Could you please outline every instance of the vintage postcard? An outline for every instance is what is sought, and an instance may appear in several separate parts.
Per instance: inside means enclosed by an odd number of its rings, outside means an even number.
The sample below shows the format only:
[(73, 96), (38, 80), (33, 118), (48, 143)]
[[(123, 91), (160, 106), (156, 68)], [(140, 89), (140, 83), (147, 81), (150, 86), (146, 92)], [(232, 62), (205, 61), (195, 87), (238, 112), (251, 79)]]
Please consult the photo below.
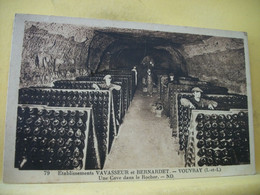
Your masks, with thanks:
[(253, 125), (250, 72), (247, 33), (240, 32), (129, 22), (18, 14), (15, 16), (10, 66), (6, 123), (4, 159), (4, 182), (9, 183), (97, 182), (106, 181), (129, 181), (152, 180), (242, 175), (255, 174)]

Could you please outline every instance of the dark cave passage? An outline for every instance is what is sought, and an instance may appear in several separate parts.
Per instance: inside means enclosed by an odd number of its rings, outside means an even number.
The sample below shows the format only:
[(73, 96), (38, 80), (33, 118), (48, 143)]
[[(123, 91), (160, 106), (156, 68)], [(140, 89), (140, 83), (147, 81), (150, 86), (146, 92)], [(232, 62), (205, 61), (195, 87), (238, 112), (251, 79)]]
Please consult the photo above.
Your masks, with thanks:
[[(135, 65), (140, 72), (146, 71), (147, 67), (151, 67), (152, 62), (152, 68), (156, 70), (163, 70), (174, 73), (175, 76), (179, 77), (188, 75), (186, 64), (185, 60), (181, 53), (176, 48), (179, 46), (169, 43), (162, 39), (158, 39), (149, 37), (144, 38), (140, 37), (139, 38), (133, 37), (126, 37), (121, 35), (113, 34), (108, 35), (103, 33), (98, 33), (96, 38), (94, 37), (90, 46), (91, 50), (96, 52), (90, 52), (90, 56), (88, 58), (88, 65), (95, 69), (93, 72), (99, 72), (110, 69), (132, 69)], [(105, 36), (106, 40), (105, 47), (103, 50), (100, 50), (100, 41), (104, 39)], [(111, 38), (107, 41), (107, 36)], [(91, 59), (96, 59), (92, 62)], [(96, 64), (95, 68), (92, 65)], [(96, 60), (98, 56), (99, 60)], [(96, 49), (97, 46), (99, 49)]]

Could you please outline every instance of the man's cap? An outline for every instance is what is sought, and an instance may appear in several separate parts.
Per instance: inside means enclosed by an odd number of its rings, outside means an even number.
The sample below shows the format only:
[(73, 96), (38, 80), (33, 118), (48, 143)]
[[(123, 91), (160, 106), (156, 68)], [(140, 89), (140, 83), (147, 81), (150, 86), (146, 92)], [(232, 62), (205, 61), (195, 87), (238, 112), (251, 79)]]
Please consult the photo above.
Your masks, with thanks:
[(112, 79), (111, 75), (107, 75), (102, 79), (104, 80), (108, 79)]
[(195, 87), (190, 91), (195, 92), (201, 92), (202, 93), (203, 92), (199, 87)]

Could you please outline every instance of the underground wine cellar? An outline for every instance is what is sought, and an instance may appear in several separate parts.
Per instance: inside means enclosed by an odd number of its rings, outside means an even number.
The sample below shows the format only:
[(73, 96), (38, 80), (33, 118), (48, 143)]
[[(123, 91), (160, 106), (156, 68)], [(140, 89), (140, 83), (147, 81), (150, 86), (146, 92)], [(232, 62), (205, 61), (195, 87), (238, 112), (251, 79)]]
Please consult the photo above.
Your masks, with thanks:
[[(29, 22), (25, 30), (20, 79), (20, 86), (18, 98), (16, 140), (15, 167), (21, 170), (80, 170), (136, 168), (183, 167), (230, 165), (250, 164), (250, 161), (246, 85), (243, 41), (239, 39), (188, 34), (153, 31), (118, 29), (78, 29), (67, 34), (58, 29), (56, 33), (51, 27)], [(192, 108), (183, 104), (183, 99), (189, 100), (193, 99), (195, 88), (199, 91), (206, 102), (217, 102), (213, 110), (208, 107)], [(229, 69), (235, 70), (231, 75)], [(76, 30), (84, 34), (77, 34)]]

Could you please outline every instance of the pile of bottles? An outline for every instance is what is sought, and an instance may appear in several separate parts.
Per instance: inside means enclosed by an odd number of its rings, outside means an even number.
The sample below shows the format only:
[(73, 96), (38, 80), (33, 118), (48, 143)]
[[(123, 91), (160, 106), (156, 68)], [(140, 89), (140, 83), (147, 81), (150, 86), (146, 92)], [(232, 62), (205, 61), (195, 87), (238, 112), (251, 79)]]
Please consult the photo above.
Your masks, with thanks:
[(101, 105), (103, 101), (108, 102), (108, 96), (109, 96), (108, 92), (97, 91), (91, 90), (75, 90), (55, 89), (51, 89), (31, 88), (23, 88), (19, 90), (19, 104), (31, 104), (44, 105), (60, 107), (89, 107), (94, 105), (94, 106), (99, 104)]
[(97, 156), (99, 156), (99, 152), (95, 145), (95, 141), (98, 141), (93, 139), (95, 139), (94, 131), (91, 131), (92, 128), (93, 130), (92, 122), (90, 119), (89, 128), (90, 129), (89, 131), (87, 145), (86, 157), (85, 168), (87, 170), (99, 169), (102, 168), (103, 164), (101, 164), (100, 158)]
[(135, 85), (135, 73), (131, 71), (127, 70), (107, 70), (97, 74), (98, 75), (107, 75), (107, 74), (112, 75), (112, 76), (116, 82), (118, 80), (116, 79), (123, 78), (127, 78), (128, 80), (129, 86), (128, 84), (129, 88), (129, 92), (131, 99), (132, 100), (135, 90), (136, 86)]
[[(113, 94), (106, 90), (93, 90), (93, 83), (97, 83), (104, 82), (104, 73), (96, 76), (79, 77), (74, 80), (65, 80), (55, 81), (53, 88), (36, 87), (19, 89), (19, 104), (24, 106), (19, 106), (18, 110), (17, 125), (16, 157), (16, 168), (27, 170), (37, 169), (41, 170), (76, 169), (80, 169), (85, 165), (85, 169), (95, 169), (103, 167), (106, 157), (112, 145), (114, 138), (118, 133), (119, 126), (130, 104), (133, 94), (133, 89), (134, 79), (132, 73), (121, 75), (116, 71), (113, 75), (113, 83), (121, 85), (121, 91), (113, 90)], [(85, 120), (89, 113), (90, 121), (93, 115), (93, 130), (88, 132), (85, 136), (86, 122)], [(82, 122), (85, 129), (73, 129)], [(86, 111), (81, 117), (81, 111), (80, 107), (84, 107)], [(87, 139), (88, 147), (84, 146), (83, 140)], [(83, 155), (83, 148), (87, 150)], [(92, 121), (87, 122), (92, 126)], [(44, 108), (38, 105), (44, 105)]]
[(195, 154), (195, 140), (193, 136), (191, 136), (188, 142), (189, 142), (185, 153), (185, 166), (191, 167), (195, 166), (196, 159)]
[[(20, 89), (19, 100), (19, 104), (31, 104), (44, 105), (56, 107), (92, 107), (93, 109), (95, 128), (97, 131), (98, 144), (100, 156), (103, 163), (108, 151), (108, 141), (109, 137), (108, 132), (109, 128), (117, 128), (108, 124), (110, 123), (109, 118), (111, 118), (111, 120), (115, 120), (113, 113), (108, 111), (111, 109), (111, 104), (110, 99), (111, 99), (109, 91), (101, 90), (98, 91), (94, 90), (77, 90), (55, 89), (28, 88)], [(110, 130), (115, 132), (116, 130)], [(110, 138), (113, 139), (113, 137)]]
[[(112, 82), (117, 83), (115, 82), (120, 82), (121, 87), (122, 91), (122, 105), (123, 109), (122, 116), (123, 117), (130, 104), (130, 91), (128, 78), (120, 77), (116, 77), (115, 79), (114, 77)], [(95, 82), (99, 82), (103, 81), (104, 76), (81, 76), (76, 78), (76, 81), (84, 81)]]
[(218, 105), (217, 109), (220, 110), (228, 110), (233, 108), (240, 109), (246, 109), (248, 108), (247, 101), (247, 96), (243, 95), (221, 95), (223, 96), (217, 95), (211, 95), (207, 96), (207, 99), (216, 101), (217, 103), (218, 101)]
[(58, 80), (58, 81), (53, 82), (54, 86), (53, 88), (60, 89), (93, 89), (92, 86), (93, 83), (87, 82), (77, 82), (69, 80)]
[[(212, 94), (206, 94), (208, 95), (203, 94), (203, 98), (217, 102), (218, 104), (216, 108), (218, 110), (242, 109), (246, 109), (248, 108), (247, 103), (247, 96), (243, 95), (235, 94), (228, 94), (225, 92), (225, 88), (207, 85), (205, 85), (203, 89), (207, 90), (207, 92), (211, 92)], [(168, 86), (169, 95), (168, 96), (168, 102), (169, 106), (170, 120), (170, 126), (173, 130), (172, 134), (173, 136), (177, 136), (177, 134), (176, 130), (178, 125), (177, 120), (178, 120), (175, 113), (180, 112), (178, 109), (180, 106), (180, 100), (181, 98), (192, 99), (194, 94), (190, 93), (193, 86), (189, 85), (185, 85), (177, 84), (170, 83)], [(219, 90), (215, 91), (213, 90), (218, 89), (223, 92), (224, 95), (213, 94), (217, 92)], [(166, 109), (168, 109), (167, 106)]]
[(234, 165), (239, 164), (246, 164), (250, 163), (249, 142), (248, 117), (248, 113), (240, 111), (242, 112), (230, 114), (205, 114), (201, 113), (197, 115), (196, 120), (197, 123), (196, 128), (196, 134), (197, 144), (196, 144), (198, 160), (197, 163), (200, 166)]
[[(131, 75), (125, 75), (115, 74), (110, 75), (112, 76), (114, 82), (118, 81), (126, 83), (126, 88), (125, 88), (127, 91), (127, 96), (128, 106), (129, 106), (134, 94), (133, 91), (134, 93), (133, 85), (134, 81), (132, 79)], [(95, 74), (95, 76), (99, 76), (103, 77), (107, 75), (106, 73), (97, 73), (99, 74)]]
[(41, 170), (78, 169), (82, 169), (84, 155), (83, 150), (85, 147), (85, 140), (86, 136), (85, 132), (87, 128), (88, 113), (85, 111), (61, 110), (46, 108), (41, 108), (26, 106), (19, 106), (18, 109), (16, 142), (16, 154), (15, 165), (20, 169)]
[(158, 89), (160, 93), (159, 96), (160, 94), (160, 100), (162, 101), (166, 116), (169, 116), (169, 105), (168, 107), (169, 101), (168, 103), (169, 99), (169, 95), (168, 84), (169, 83), (168, 76), (167, 74), (163, 74), (161, 75), (157, 75), (159, 76), (158, 79), (160, 81), (158, 81), (160, 89)]
[(122, 101), (122, 95), (121, 91), (113, 90), (113, 100), (115, 113), (116, 119), (117, 119), (119, 123), (118, 125), (122, 123), (122, 120), (126, 111), (127, 110), (123, 110)]
[(191, 116), (191, 112), (190, 112), (189, 108), (184, 107), (180, 105), (179, 107), (178, 118), (179, 136), (179, 146), (181, 151), (186, 150), (189, 136), (189, 129)]
[[(54, 84), (54, 88), (61, 89), (94, 89), (93, 86), (93, 84), (99, 84), (102, 82), (100, 81), (82, 81), (64, 80), (59, 80), (52, 83)], [(125, 111), (123, 111), (123, 109), (121, 105), (122, 97), (121, 91), (118, 91), (114, 90), (113, 93), (113, 99), (115, 114), (116, 118), (120, 123), (122, 119), (122, 113), (125, 113)], [(121, 86), (123, 84), (120, 82), (115, 82), (115, 84), (117, 84)], [(80, 98), (81, 100), (83, 99), (81, 98)], [(76, 91), (75, 93), (77, 93)]]

